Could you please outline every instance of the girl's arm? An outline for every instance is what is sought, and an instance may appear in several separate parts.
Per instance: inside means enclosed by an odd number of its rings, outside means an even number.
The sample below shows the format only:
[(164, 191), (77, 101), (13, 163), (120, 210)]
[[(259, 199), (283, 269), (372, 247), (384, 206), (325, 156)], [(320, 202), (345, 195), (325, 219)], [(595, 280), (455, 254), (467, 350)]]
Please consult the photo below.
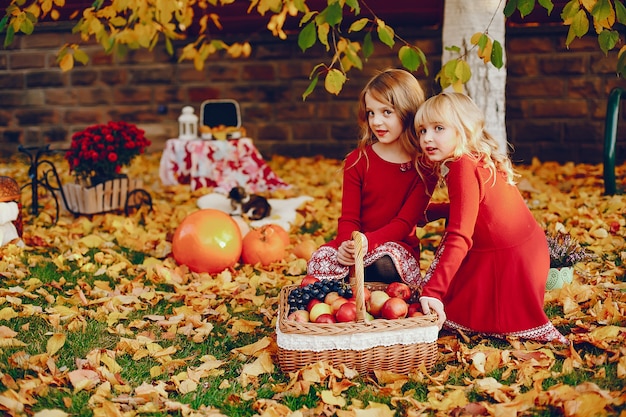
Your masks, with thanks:
[(358, 149), (347, 156), (344, 167), (341, 214), (338, 220), (338, 228), (337, 235), (335, 239), (338, 245), (347, 240), (352, 240), (352, 232), (361, 230), (361, 189), (364, 173), (364, 154), (355, 165), (359, 152)]
[(422, 296), (442, 300), (445, 295), (452, 280), (473, 243), (472, 238), (478, 215), (478, 211), (482, 193), (480, 180), (475, 169), (475, 163), (468, 158), (463, 158), (448, 164), (450, 169), (446, 179), (450, 203), (449, 209), (450, 213), (444, 236), (435, 255), (435, 259), (427, 271), (425, 279), (429, 279), (423, 289)]

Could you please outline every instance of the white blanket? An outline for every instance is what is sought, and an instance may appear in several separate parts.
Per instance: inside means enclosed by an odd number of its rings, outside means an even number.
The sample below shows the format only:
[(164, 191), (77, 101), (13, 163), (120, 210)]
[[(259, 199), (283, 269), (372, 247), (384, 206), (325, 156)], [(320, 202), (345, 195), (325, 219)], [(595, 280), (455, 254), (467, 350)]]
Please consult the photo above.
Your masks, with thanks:
[[(249, 224), (251, 227), (256, 228), (266, 224), (277, 224), (287, 230), (288, 232), (295, 221), (298, 208), (307, 201), (313, 200), (313, 197), (307, 196), (299, 196), (299, 197), (284, 199), (267, 199), (272, 209), (268, 217), (258, 220), (250, 221)], [(210, 208), (219, 210), (229, 214), (233, 211), (229, 198), (222, 194), (216, 193), (211, 193), (198, 198), (197, 204), (199, 208), (204, 209)]]

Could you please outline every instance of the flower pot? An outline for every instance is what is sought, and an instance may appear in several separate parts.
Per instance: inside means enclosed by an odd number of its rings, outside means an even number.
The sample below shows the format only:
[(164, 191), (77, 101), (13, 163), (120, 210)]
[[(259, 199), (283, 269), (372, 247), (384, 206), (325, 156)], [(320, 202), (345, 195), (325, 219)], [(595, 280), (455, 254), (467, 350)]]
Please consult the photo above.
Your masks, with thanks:
[(548, 278), (546, 284), (546, 290), (558, 289), (563, 287), (563, 285), (571, 283), (573, 279), (574, 267), (562, 267), (558, 268), (549, 268)]
[(66, 209), (75, 214), (93, 214), (123, 209), (128, 205), (132, 205), (136, 203), (132, 201), (127, 201), (129, 192), (142, 187), (142, 181), (125, 178), (118, 178), (109, 180), (92, 187), (87, 187), (81, 184), (71, 183), (63, 185), (63, 191), (66, 199), (65, 204)]

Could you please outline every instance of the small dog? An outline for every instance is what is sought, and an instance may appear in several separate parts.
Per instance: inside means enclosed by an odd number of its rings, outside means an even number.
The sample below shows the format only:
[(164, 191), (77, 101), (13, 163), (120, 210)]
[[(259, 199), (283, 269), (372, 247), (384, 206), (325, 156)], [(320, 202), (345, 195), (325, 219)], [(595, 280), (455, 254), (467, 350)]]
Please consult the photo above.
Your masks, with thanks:
[(268, 201), (265, 197), (255, 194), (248, 195), (243, 186), (237, 186), (230, 189), (229, 196), (233, 210), (230, 215), (244, 215), (251, 220), (259, 220), (270, 215), (271, 207)]

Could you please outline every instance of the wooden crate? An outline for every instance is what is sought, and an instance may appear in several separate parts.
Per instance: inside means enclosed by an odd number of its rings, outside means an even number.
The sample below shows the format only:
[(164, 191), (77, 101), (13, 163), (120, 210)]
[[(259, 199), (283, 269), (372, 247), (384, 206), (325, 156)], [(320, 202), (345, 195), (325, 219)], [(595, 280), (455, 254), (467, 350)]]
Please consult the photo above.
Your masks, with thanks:
[(92, 187), (87, 187), (75, 183), (71, 183), (63, 185), (63, 192), (66, 198), (65, 207), (68, 211), (78, 214), (92, 214), (124, 209), (128, 205), (140, 203), (132, 201), (135, 197), (131, 197), (131, 201), (127, 201), (128, 197), (128, 193), (143, 186), (142, 180), (123, 178), (116, 178), (97, 185)]

